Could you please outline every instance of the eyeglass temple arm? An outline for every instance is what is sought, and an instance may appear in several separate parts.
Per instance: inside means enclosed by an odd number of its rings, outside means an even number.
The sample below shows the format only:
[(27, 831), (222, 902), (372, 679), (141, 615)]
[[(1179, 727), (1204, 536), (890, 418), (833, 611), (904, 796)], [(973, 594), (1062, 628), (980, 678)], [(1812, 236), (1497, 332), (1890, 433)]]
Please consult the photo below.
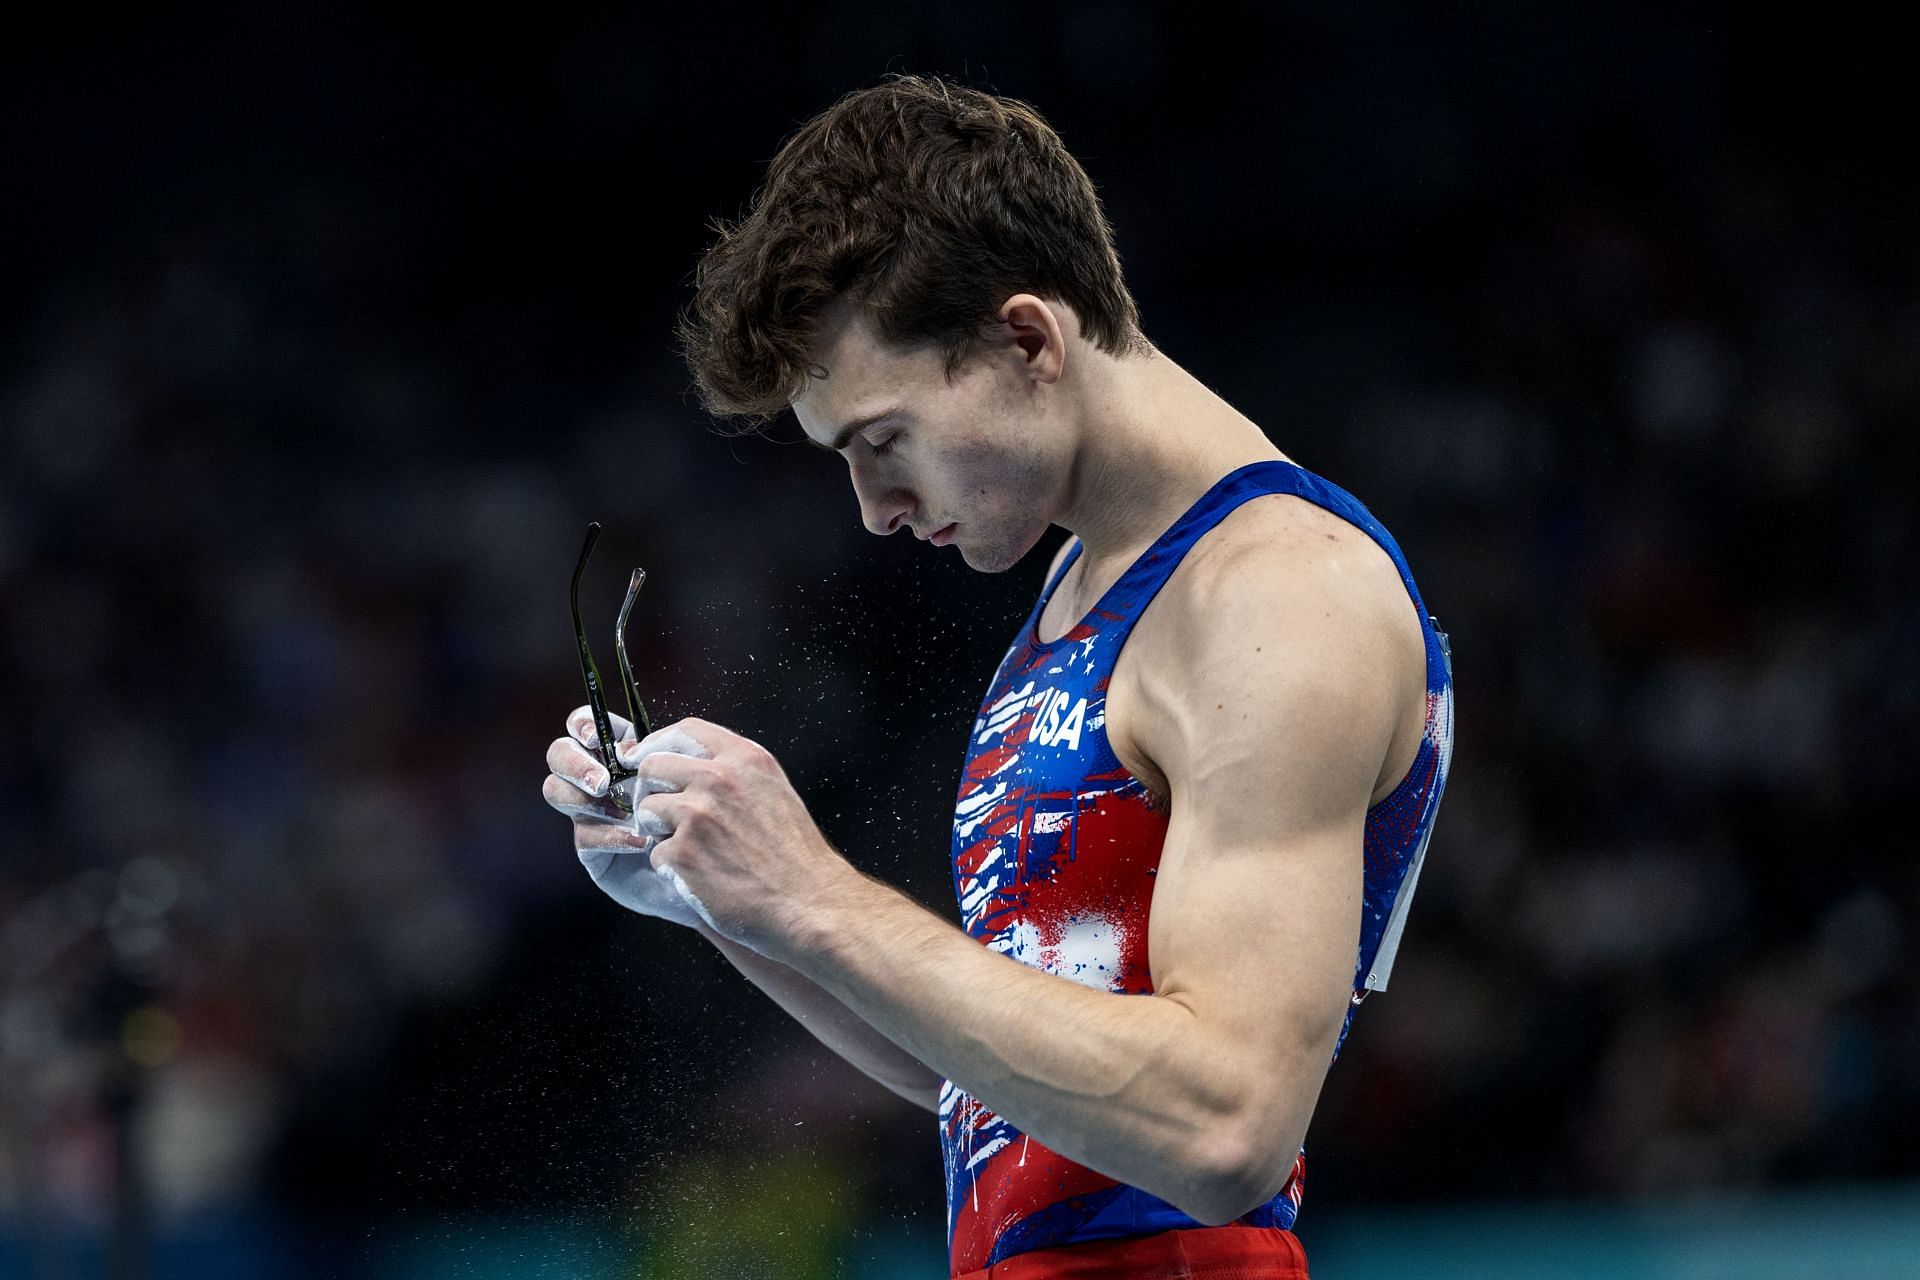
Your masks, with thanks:
[(617, 659), (631, 718), (641, 738), (650, 735), (653, 730), (646, 710), (638, 692), (626, 650), (625, 639), (629, 614), (646, 577), (645, 569), (635, 568), (628, 591), (618, 616), (615, 642)]
[[(589, 524), (587, 536), (572, 578), (570, 603), (584, 678), (588, 689), (590, 705), (595, 724), (598, 752), (611, 780), (620, 780), (634, 772), (619, 764), (614, 751), (615, 738), (606, 708), (600, 676), (593, 658), (580, 615), (578, 603), (578, 588), (593, 547), (601, 531), (601, 524), (596, 521)], [(621, 654), (623, 674), (630, 684), (630, 676), (625, 676), (625, 657)]]

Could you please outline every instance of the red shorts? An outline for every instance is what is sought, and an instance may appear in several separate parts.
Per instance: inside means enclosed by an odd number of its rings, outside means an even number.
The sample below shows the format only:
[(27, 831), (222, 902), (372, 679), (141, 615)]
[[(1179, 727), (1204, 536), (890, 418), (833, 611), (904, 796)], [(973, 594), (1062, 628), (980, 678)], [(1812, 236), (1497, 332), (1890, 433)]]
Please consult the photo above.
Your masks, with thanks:
[(1114, 1241), (1098, 1241), (1027, 1252), (960, 1277), (956, 1280), (1308, 1280), (1307, 1258), (1296, 1235), (1274, 1227), (1227, 1226), (1170, 1230), (1146, 1237)]

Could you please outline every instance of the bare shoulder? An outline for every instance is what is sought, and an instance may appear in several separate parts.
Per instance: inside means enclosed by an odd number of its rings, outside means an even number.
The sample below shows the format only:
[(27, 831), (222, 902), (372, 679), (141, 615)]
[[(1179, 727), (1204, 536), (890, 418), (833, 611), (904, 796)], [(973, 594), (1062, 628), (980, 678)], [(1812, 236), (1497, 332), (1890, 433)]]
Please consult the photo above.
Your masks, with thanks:
[(1213, 712), (1235, 717), (1236, 703), (1249, 714), (1258, 706), (1277, 712), (1276, 699), (1304, 710), (1300, 699), (1308, 695), (1333, 719), (1347, 714), (1382, 722), (1382, 781), (1410, 743), (1416, 747), (1425, 698), (1425, 637), (1393, 558), (1363, 530), (1302, 497), (1275, 493), (1250, 499), (1230, 513), (1192, 547), (1142, 617), (1114, 675), (1126, 713), (1112, 738), (1123, 760), (1158, 790), (1164, 788), (1164, 773), (1154, 760), (1174, 749), (1165, 738), (1222, 731)]
[(1419, 627), (1397, 567), (1386, 550), (1362, 529), (1312, 502), (1290, 494), (1267, 494), (1242, 503), (1196, 543), (1169, 580), (1163, 593), (1171, 596), (1166, 622), (1173, 628), (1218, 626), (1220, 608), (1232, 609), (1235, 599), (1250, 596), (1246, 603), (1319, 601), (1326, 611), (1363, 611), (1386, 621), (1386, 614), (1413, 616), (1412, 635), (1419, 639)]

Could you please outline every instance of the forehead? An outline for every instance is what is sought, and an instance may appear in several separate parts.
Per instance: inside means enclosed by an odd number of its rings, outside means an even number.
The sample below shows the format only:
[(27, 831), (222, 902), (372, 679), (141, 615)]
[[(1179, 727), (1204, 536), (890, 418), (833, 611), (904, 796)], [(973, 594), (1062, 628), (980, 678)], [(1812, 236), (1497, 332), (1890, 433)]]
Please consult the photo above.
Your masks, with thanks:
[(943, 382), (943, 363), (939, 352), (930, 345), (902, 347), (881, 339), (866, 308), (841, 300), (825, 312), (808, 358), (813, 374), (791, 406), (807, 434), (824, 440), (847, 422), (922, 394), (931, 385)]

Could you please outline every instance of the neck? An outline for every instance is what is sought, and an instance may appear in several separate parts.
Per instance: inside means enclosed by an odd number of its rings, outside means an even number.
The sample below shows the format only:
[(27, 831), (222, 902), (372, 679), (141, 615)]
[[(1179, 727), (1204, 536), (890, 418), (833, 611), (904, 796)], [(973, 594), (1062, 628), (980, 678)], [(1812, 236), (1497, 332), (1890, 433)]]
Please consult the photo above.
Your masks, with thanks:
[(1088, 377), (1086, 407), (1077, 424), (1078, 439), (1070, 468), (1065, 507), (1054, 520), (1080, 537), (1089, 572), (1134, 560), (1220, 477), (1245, 464), (1284, 457), (1257, 426), (1170, 359), (1155, 350), (1142, 358), (1098, 361)]

